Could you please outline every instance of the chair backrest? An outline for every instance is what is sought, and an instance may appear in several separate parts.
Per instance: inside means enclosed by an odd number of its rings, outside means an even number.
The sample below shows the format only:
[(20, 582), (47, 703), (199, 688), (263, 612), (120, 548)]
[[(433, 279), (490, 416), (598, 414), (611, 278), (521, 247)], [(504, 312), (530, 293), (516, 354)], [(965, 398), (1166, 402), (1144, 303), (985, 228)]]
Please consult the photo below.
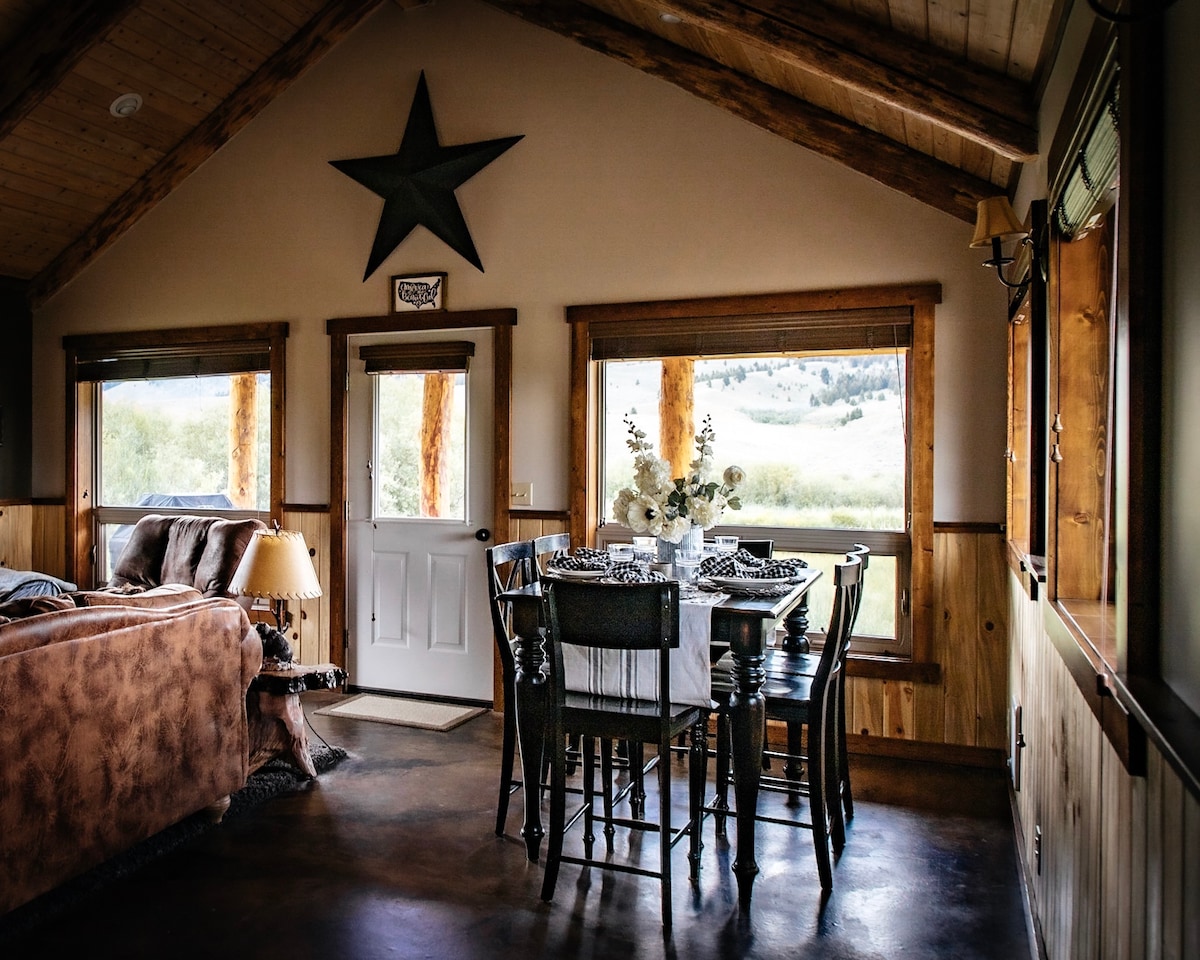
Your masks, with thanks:
[(857, 557), (861, 563), (860, 580), (854, 607), (851, 628), (856, 623), (865, 586), (865, 574), (869, 564), (870, 548), (862, 543), (856, 543), (846, 554), (847, 559)]
[(509, 606), (498, 599), (506, 591), (528, 585), (537, 580), (534, 549), (532, 541), (514, 541), (487, 548), (485, 552), (490, 602), (490, 609), (496, 645), (506, 676), (515, 669), (514, 656), (511, 644), (512, 637)]
[(544, 558), (550, 558), (569, 554), (571, 549), (570, 533), (566, 532), (547, 534), (536, 537), (532, 540), (536, 575), (540, 578), (545, 572), (545, 565)]
[(738, 548), (747, 550), (753, 556), (764, 559), (772, 559), (774, 539), (739, 539), (738, 544)]
[(605, 583), (548, 579), (542, 583), (548, 614), (548, 652), (551, 665), (551, 680), (558, 699), (562, 699), (564, 678), (562, 646), (569, 645), (626, 651), (659, 650), (658, 682), (660, 715), (665, 719), (670, 708), (670, 650), (679, 647), (679, 583), (674, 581), (643, 583)]
[(858, 609), (862, 583), (863, 563), (858, 555), (848, 555), (846, 561), (834, 566), (834, 599), (828, 629), (815, 674), (812, 688), (814, 700), (822, 696), (842, 674)]

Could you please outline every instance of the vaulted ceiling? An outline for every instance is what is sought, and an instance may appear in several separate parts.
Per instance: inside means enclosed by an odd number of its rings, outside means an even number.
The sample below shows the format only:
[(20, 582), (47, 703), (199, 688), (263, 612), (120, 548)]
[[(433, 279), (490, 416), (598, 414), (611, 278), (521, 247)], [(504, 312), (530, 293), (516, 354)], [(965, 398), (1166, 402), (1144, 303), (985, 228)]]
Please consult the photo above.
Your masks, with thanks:
[[(1070, 0), (485, 0), (493, 6), (678, 86), (794, 143), (813, 150), (925, 203), (970, 222), (978, 199), (1011, 191), (1022, 164), (1036, 155), (1035, 108)], [(32, 304), (43, 302), (123, 233), (385, 0), (0, 0), (0, 275), (21, 282)], [(118, 99), (133, 92), (144, 101), (134, 116), (116, 116)], [(430, 0), (390, 0), (404, 10)]]

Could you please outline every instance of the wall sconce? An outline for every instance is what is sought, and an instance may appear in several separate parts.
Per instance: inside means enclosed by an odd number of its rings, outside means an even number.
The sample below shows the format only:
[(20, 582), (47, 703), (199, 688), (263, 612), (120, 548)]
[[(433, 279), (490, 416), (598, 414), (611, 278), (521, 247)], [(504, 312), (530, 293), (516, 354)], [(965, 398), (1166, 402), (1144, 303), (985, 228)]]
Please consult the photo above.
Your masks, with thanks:
[(292, 619), (286, 608), (286, 600), (317, 599), (322, 593), (302, 532), (283, 530), (256, 530), (230, 583), (230, 592), (243, 596), (267, 598), (272, 601), (271, 607), (279, 632), (289, 628)]
[[(983, 262), (983, 266), (994, 266), (1001, 282), (1007, 287), (1023, 291), (1029, 282), (1034, 270), (1042, 270), (1036, 244), (1026, 228), (1019, 222), (1007, 197), (999, 196), (979, 201), (977, 205), (977, 220), (970, 248), (991, 247), (992, 256)], [(1030, 264), (1023, 277), (1018, 282), (1011, 282), (1004, 276), (1004, 268), (1014, 262), (1016, 258), (1002, 255), (1002, 243), (1015, 238), (1030, 247)]]

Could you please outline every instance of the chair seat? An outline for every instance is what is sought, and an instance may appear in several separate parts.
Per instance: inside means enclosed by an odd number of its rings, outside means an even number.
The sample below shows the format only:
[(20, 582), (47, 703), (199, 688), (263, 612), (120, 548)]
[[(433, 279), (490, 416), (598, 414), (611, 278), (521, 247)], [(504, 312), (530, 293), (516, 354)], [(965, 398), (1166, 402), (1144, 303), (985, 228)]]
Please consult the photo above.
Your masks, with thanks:
[[(768, 712), (777, 719), (787, 719), (793, 716), (807, 715), (814, 675), (798, 672), (796, 661), (797, 655), (780, 651), (768, 651), (763, 666), (765, 678), (760, 692), (768, 702)], [(712, 698), (721, 705), (726, 707), (732, 690), (731, 670), (733, 665), (732, 654), (725, 654), (712, 668)], [(777, 714), (777, 710), (787, 712), (788, 717)]]
[[(562, 710), (564, 726), (576, 735), (654, 742), (658, 739), (660, 717), (658, 704), (652, 701), (629, 699), (571, 691), (566, 691)], [(686, 731), (701, 718), (702, 709), (691, 705), (669, 704), (668, 734), (673, 737)]]

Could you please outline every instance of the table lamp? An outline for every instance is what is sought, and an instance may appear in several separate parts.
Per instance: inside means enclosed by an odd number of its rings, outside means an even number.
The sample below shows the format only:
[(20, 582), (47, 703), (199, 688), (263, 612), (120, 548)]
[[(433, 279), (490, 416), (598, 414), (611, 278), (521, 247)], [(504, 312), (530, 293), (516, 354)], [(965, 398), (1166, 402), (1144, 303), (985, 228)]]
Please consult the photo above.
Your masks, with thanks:
[(283, 631), (290, 626), (292, 617), (286, 608), (286, 600), (310, 599), (320, 597), (322, 593), (302, 532), (277, 529), (256, 531), (246, 549), (230, 584), (230, 592), (239, 595), (270, 599), (278, 630)]

